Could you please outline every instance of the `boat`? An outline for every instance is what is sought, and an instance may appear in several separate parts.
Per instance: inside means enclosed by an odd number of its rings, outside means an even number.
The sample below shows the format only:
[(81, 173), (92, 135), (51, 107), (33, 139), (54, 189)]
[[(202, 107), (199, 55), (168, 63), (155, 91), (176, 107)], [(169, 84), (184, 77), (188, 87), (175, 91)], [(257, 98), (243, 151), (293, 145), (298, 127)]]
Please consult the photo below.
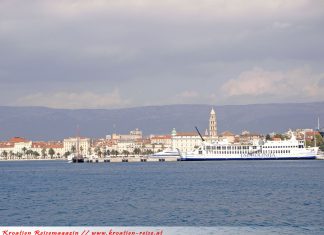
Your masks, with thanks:
[(85, 158), (81, 155), (77, 155), (72, 158), (72, 163), (84, 163), (85, 162)]
[(181, 157), (181, 153), (179, 149), (171, 150), (173, 149), (168, 149), (149, 155), (149, 157), (165, 158), (170, 157), (174, 157), (172, 158), (176, 157), (179, 158)]
[(210, 142), (205, 141), (197, 130), (202, 139), (202, 144), (196, 149), (191, 152), (185, 153), (181, 155), (181, 161), (197, 161), (220, 160), (288, 160), (311, 159), (316, 159), (318, 151), (318, 147), (305, 147), (305, 140), (297, 140), (294, 134), (291, 132), (291, 138), (287, 140), (276, 141), (268, 140), (265, 141), (261, 140), (255, 143), (249, 144), (234, 144), (230, 143), (226, 140)]

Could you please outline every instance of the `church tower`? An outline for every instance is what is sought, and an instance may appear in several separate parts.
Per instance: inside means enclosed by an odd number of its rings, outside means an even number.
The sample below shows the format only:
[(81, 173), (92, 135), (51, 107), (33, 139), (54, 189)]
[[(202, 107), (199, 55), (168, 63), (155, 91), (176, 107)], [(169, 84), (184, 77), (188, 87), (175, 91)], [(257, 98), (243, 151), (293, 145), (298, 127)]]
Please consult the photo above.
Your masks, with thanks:
[(209, 134), (212, 138), (213, 137), (217, 136), (217, 125), (216, 114), (213, 108), (212, 109), (210, 113), (209, 124)]

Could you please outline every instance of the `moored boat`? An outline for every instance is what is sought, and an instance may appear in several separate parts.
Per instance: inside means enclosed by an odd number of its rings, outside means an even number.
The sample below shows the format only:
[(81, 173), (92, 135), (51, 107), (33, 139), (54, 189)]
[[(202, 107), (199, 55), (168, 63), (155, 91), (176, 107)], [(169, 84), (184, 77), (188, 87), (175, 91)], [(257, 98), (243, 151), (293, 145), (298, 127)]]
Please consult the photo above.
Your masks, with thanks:
[(201, 146), (194, 150), (194, 151), (183, 154), (181, 158), (182, 161), (195, 161), (218, 160), (288, 160), (311, 159), (315, 159), (318, 152), (318, 147), (306, 147), (304, 140), (297, 140), (293, 133), (292, 134), (291, 138), (287, 140), (277, 141), (260, 141), (251, 145), (233, 144), (230, 143), (225, 140), (221, 141), (217, 141), (209, 143), (203, 140)]

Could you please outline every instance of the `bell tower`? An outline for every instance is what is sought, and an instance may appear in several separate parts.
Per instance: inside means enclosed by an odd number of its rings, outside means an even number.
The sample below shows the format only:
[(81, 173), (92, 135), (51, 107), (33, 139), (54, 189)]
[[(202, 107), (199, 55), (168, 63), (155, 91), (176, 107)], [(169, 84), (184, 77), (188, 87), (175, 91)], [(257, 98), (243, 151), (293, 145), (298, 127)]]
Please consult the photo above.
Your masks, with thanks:
[(213, 108), (212, 109), (210, 113), (209, 124), (209, 134), (212, 138), (213, 137), (217, 136), (217, 125), (216, 114)]

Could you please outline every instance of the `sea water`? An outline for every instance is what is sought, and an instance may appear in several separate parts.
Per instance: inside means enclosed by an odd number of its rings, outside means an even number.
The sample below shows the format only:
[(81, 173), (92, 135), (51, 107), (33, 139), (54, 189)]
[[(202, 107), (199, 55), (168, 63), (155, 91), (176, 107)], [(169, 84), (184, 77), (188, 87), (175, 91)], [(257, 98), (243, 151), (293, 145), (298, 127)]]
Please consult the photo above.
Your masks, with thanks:
[(73, 225), (90, 225), (101, 226), (105, 225), (124, 226), (192, 226), (267, 227), (316, 228), (321, 230), (324, 226), (324, 161), (315, 160), (303, 161), (229, 161), (209, 162), (99, 163), (70, 164), (64, 161), (36, 161), (0, 162), (0, 225), (7, 226), (25, 225), (23, 226), (54, 225), (68, 226)]

